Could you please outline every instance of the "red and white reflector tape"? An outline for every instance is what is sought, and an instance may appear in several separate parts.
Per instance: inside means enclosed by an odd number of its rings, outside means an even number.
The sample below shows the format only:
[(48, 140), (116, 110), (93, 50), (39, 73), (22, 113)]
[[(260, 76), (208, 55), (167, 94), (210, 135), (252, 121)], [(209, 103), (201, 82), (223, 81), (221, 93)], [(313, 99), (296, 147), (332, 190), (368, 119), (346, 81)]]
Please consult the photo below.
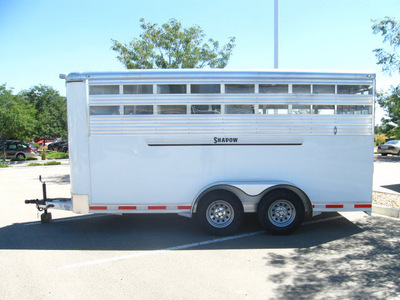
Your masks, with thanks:
[(90, 211), (165, 211), (174, 211), (191, 210), (193, 206), (189, 205), (174, 205), (170, 206), (162, 205), (92, 205), (89, 207)]
[(316, 204), (312, 205), (313, 209), (322, 210), (329, 210), (333, 209), (344, 210), (364, 209), (372, 208), (372, 204), (368, 204), (364, 203), (365, 204), (359, 203), (361, 204)]

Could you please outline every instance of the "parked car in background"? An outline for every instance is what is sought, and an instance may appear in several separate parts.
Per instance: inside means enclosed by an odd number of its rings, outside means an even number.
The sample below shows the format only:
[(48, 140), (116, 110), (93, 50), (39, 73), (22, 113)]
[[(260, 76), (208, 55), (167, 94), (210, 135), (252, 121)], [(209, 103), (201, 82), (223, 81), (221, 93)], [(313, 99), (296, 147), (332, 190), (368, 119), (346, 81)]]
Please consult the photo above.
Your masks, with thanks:
[(57, 139), (57, 140), (51, 143), (47, 146), (47, 150), (52, 151), (58, 151), (58, 148), (63, 144), (67, 143), (67, 141), (65, 140)]
[(68, 142), (66, 142), (61, 144), (60, 144), (57, 149), (56, 151), (61, 152), (68, 153)]
[[(35, 157), (39, 154), (37, 154), (37, 149), (31, 144), (27, 144), (17, 140), (9, 140), (5, 142), (5, 146), (6, 156), (8, 158), (17, 158), (24, 159), (30, 157)], [(0, 152), (3, 153), (3, 145), (0, 144)]]
[(29, 148), (32, 148), (34, 152), (37, 152), (38, 151), (37, 147), (33, 144), (31, 143), (29, 143), (27, 144)]
[(34, 142), (42, 146), (44, 143), (47, 147), (47, 145), (55, 141), (54, 139), (34, 139)]
[(377, 151), (379, 153), (383, 156), (387, 156), (389, 154), (396, 155), (400, 155), (400, 140), (390, 140), (385, 143), (386, 144), (380, 145), (378, 146)]

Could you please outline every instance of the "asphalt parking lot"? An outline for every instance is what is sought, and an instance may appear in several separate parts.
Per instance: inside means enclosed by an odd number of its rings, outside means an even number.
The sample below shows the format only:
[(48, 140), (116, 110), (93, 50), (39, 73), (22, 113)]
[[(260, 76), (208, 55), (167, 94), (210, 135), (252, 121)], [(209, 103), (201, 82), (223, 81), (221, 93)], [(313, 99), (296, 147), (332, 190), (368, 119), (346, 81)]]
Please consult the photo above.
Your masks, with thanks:
[(54, 223), (41, 225), (35, 207), (23, 203), (25, 199), (41, 198), (41, 186), (37, 179), (41, 174), (48, 182), (48, 197), (69, 197), (69, 165), (43, 167), (16, 167), (0, 169), (0, 267), (0, 299), (7, 299), (175, 299), (339, 299), (400, 299), (400, 241), (399, 220), (361, 213), (343, 214), (330, 214), (310, 220), (295, 233), (288, 236), (271, 236), (261, 230), (253, 216), (247, 216), (243, 227), (235, 236), (219, 238), (206, 235), (193, 220), (173, 215), (79, 216), (69, 212), (53, 211)]
[(376, 155), (374, 158), (374, 167), (373, 190), (376, 191), (400, 194), (400, 156), (391, 156), (383, 157), (380, 155)]

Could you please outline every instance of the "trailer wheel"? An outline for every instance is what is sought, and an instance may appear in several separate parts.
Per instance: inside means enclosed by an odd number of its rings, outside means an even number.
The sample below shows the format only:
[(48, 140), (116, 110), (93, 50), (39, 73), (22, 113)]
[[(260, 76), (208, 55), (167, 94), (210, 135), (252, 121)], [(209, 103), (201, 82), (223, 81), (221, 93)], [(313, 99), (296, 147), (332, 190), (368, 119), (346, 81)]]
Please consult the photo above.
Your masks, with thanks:
[(304, 205), (302, 201), (294, 192), (287, 190), (276, 190), (265, 195), (261, 200), (258, 207), (258, 219), (261, 225), (271, 234), (280, 235), (289, 234), (298, 229), (303, 221), (305, 213)]
[(210, 193), (204, 196), (199, 202), (196, 217), (205, 230), (214, 235), (220, 236), (233, 234), (240, 226), (243, 218), (243, 208), (239, 199), (233, 194), (227, 191), (219, 190)]

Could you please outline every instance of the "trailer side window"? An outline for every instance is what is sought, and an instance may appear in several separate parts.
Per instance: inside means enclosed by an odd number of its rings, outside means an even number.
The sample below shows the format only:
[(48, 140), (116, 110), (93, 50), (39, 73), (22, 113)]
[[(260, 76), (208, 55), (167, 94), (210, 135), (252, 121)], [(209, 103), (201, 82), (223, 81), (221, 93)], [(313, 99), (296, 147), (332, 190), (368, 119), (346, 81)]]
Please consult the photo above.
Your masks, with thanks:
[(89, 89), (89, 95), (104, 95), (119, 94), (119, 85), (99, 85), (97, 86), (90, 86)]
[(128, 106), (124, 106), (124, 115), (144, 115), (153, 114), (153, 106), (151, 105), (126, 105)]
[(337, 89), (337, 93), (340, 94), (372, 94), (372, 86), (368, 85), (338, 85)]
[(226, 84), (225, 87), (225, 93), (255, 93), (255, 85), (253, 84)]
[(372, 106), (368, 105), (338, 105), (337, 110), (337, 114), (357, 115), (371, 115), (372, 113)]
[(259, 105), (259, 108), (258, 113), (261, 114), (273, 115), (274, 114), (288, 114), (288, 105)]
[(160, 94), (185, 94), (186, 92), (186, 85), (184, 84), (169, 84), (165, 85), (157, 85), (157, 93)]
[(194, 94), (219, 94), (221, 90), (220, 84), (192, 84), (191, 87), (191, 93)]
[(311, 114), (311, 105), (293, 105), (292, 108), (292, 113), (295, 114)]
[(297, 94), (310, 94), (311, 92), (311, 85), (299, 84), (293, 84), (292, 89), (292, 93)]
[(314, 105), (313, 108), (313, 112), (314, 114), (325, 115), (331, 115), (335, 114), (335, 106), (333, 105)]
[(118, 115), (120, 114), (119, 107), (120, 106), (91, 106), (90, 109), (90, 115)]
[(153, 86), (151, 85), (124, 85), (123, 88), (123, 94), (153, 94)]
[(283, 93), (288, 93), (288, 84), (260, 84), (259, 87), (259, 93), (266, 93), (270, 94)]
[(191, 114), (220, 114), (221, 112), (221, 105), (191, 105)]
[(186, 105), (159, 105), (157, 108), (158, 115), (159, 114), (185, 114), (187, 113), (187, 109)]
[(254, 114), (255, 112), (254, 105), (226, 105), (225, 108), (225, 113), (228, 114)]
[(335, 85), (313, 85), (313, 94), (335, 94)]

